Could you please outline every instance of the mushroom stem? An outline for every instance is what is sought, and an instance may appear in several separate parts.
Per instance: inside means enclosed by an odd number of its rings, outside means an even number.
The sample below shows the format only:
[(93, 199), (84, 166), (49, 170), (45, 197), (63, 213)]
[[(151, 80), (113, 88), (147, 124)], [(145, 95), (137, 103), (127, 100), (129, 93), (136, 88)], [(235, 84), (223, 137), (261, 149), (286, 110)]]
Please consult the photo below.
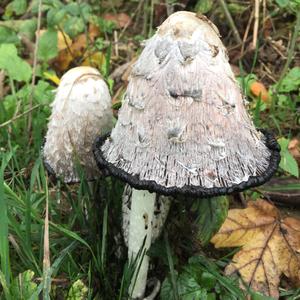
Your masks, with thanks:
[[(144, 295), (146, 287), (147, 275), (149, 263), (149, 258), (145, 253), (150, 249), (152, 233), (152, 223), (154, 215), (154, 211), (156, 195), (155, 193), (150, 193), (145, 190), (140, 190), (132, 189), (132, 193), (131, 210), (129, 224), (128, 251), (128, 256), (132, 261), (136, 260), (136, 269), (129, 289), (129, 293), (133, 299), (140, 299)], [(140, 257), (136, 258), (140, 252), (141, 253)]]

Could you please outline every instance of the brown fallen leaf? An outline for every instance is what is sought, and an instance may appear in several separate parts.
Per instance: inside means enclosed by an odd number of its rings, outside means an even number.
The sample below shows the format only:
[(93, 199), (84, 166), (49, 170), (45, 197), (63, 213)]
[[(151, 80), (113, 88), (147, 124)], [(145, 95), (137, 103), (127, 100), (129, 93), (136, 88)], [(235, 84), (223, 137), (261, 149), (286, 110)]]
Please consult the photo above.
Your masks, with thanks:
[(130, 25), (132, 22), (131, 17), (124, 13), (112, 14), (108, 13), (103, 16), (103, 17), (105, 20), (114, 22), (118, 28), (122, 28), (130, 26)]
[(264, 200), (250, 201), (248, 207), (244, 209), (233, 209), (229, 210), (228, 216), (218, 233), (213, 237), (211, 241), (216, 248), (227, 247), (242, 247), (240, 251), (235, 254), (231, 262), (225, 269), (225, 274), (230, 275), (237, 272), (248, 286), (254, 290), (277, 299), (279, 298), (279, 293), (278, 289), (280, 282), (280, 277), (284, 275), (296, 286), (300, 287), (300, 220), (290, 217), (282, 218), (279, 211), (275, 206)]
[(74, 60), (83, 56), (87, 49), (89, 44), (91, 45), (100, 34), (100, 30), (99, 27), (94, 24), (90, 23), (92, 24), (89, 24), (88, 33), (88, 37), (89, 41), (87, 41), (87, 35), (84, 33), (77, 36), (74, 40), (74, 42), (68, 43), (68, 47), (60, 49), (59, 47), (59, 51), (60, 50), (58, 55), (52, 63), (56, 70), (60, 72), (63, 72), (68, 69), (71, 64)]
[(299, 166), (300, 166), (300, 143), (299, 139), (295, 138), (294, 138), (289, 142), (288, 149), (289, 151), (296, 160)]
[(81, 65), (84, 66), (89, 66), (100, 69), (103, 64), (104, 64), (105, 60), (105, 55), (101, 52), (95, 52), (93, 53), (87, 57), (85, 59), (82, 63)]

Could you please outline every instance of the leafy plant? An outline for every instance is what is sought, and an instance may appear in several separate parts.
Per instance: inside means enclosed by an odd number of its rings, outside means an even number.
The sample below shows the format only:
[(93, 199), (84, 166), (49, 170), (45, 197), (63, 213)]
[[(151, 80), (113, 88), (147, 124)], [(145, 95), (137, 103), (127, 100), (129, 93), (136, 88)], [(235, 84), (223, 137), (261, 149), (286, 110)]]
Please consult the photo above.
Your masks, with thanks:
[(2, 69), (6, 70), (11, 80), (22, 81), (28, 82), (30, 80), (32, 72), (31, 66), (25, 61), (23, 60), (18, 56), (17, 49), (13, 44), (4, 44), (0, 45), (0, 69)]
[(299, 177), (299, 168), (296, 160), (295, 159), (288, 150), (289, 140), (285, 138), (280, 138), (278, 141), (281, 147), (281, 153), (280, 151), (281, 156), (280, 167), (285, 171), (289, 173), (294, 176)]
[[(233, 278), (229, 278), (221, 275), (221, 271), (217, 264), (200, 255), (190, 258), (187, 265), (183, 267), (179, 275), (176, 271), (175, 276), (176, 284), (178, 288), (179, 299), (190, 300), (195, 299), (200, 300), (204, 299), (208, 300), (221, 299), (237, 299), (241, 300), (245, 298), (243, 291), (239, 289), (237, 280)], [(162, 285), (160, 296), (162, 300), (171, 300), (175, 299), (174, 290), (170, 275), (164, 281)]]
[(227, 196), (219, 196), (221, 197), (216, 197), (209, 199), (202, 199), (196, 204), (196, 213), (198, 217), (196, 221), (196, 226), (198, 230), (197, 238), (201, 241), (202, 245), (207, 245), (212, 237), (219, 229), (223, 223), (227, 216), (228, 209), (229, 203)]

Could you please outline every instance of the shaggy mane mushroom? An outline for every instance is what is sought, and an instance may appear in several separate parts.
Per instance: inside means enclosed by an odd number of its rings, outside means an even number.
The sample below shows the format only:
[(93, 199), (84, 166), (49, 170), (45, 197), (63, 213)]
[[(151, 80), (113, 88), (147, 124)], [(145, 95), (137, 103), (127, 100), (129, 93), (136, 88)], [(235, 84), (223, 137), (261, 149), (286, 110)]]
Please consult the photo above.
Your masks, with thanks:
[(91, 180), (98, 176), (99, 172), (92, 154), (92, 144), (97, 135), (107, 133), (112, 127), (112, 120), (111, 99), (108, 88), (100, 74), (96, 69), (89, 67), (76, 67), (64, 74), (58, 87), (54, 102), (52, 104), (52, 113), (48, 125), (45, 144), (43, 148), (44, 161), (48, 171), (57, 177), (62, 177), (65, 183), (78, 182), (80, 179), (77, 173), (77, 164), (81, 165), (85, 173), (87, 180)]
[[(131, 77), (119, 115), (118, 122), (109, 137), (105, 136), (97, 139), (94, 145), (94, 153), (99, 167), (105, 168), (113, 175), (133, 186), (129, 229), (128, 246), (129, 259), (135, 259), (141, 248), (147, 251), (150, 246), (156, 194), (177, 196), (183, 195), (201, 198), (219, 196), (262, 184), (268, 180), (276, 170), (280, 160), (279, 147), (273, 136), (262, 130), (257, 131), (244, 106), (244, 97), (229, 65), (226, 50), (219, 37), (218, 29), (206, 18), (190, 12), (177, 12), (170, 16), (159, 28), (155, 35), (147, 41), (144, 49), (132, 70)], [(149, 257), (145, 255), (142, 259), (136, 282), (132, 282), (129, 292), (133, 298), (142, 298), (145, 290)]]

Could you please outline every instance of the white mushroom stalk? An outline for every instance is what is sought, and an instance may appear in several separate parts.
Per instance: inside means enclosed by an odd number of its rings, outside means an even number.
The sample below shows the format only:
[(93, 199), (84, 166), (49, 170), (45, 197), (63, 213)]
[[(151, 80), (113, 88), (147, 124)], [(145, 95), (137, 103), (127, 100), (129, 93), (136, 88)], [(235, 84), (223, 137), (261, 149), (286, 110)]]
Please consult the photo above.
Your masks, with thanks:
[(97, 135), (107, 133), (112, 127), (113, 118), (111, 107), (111, 99), (108, 88), (106, 84), (97, 70), (91, 67), (78, 67), (70, 70), (64, 74), (58, 87), (54, 102), (52, 104), (52, 113), (48, 125), (45, 144), (43, 150), (44, 160), (46, 165), (57, 177), (61, 177), (66, 183), (77, 182), (80, 180), (77, 167), (79, 163), (86, 176), (87, 180), (91, 180), (98, 176), (99, 172), (92, 154), (92, 144)]
[[(159, 237), (167, 217), (170, 207), (171, 201), (170, 197), (160, 196), (155, 193), (150, 193), (144, 189), (140, 191), (132, 188), (128, 185), (126, 185), (123, 195), (122, 207), (123, 221), (123, 233), (125, 242), (128, 247), (128, 256), (132, 261), (136, 260), (136, 270), (133, 276), (133, 280), (130, 287), (129, 292), (133, 299), (139, 299), (143, 297), (145, 292), (149, 262), (149, 258), (146, 253), (154, 241)], [(137, 260), (138, 254), (140, 254), (139, 258)]]

